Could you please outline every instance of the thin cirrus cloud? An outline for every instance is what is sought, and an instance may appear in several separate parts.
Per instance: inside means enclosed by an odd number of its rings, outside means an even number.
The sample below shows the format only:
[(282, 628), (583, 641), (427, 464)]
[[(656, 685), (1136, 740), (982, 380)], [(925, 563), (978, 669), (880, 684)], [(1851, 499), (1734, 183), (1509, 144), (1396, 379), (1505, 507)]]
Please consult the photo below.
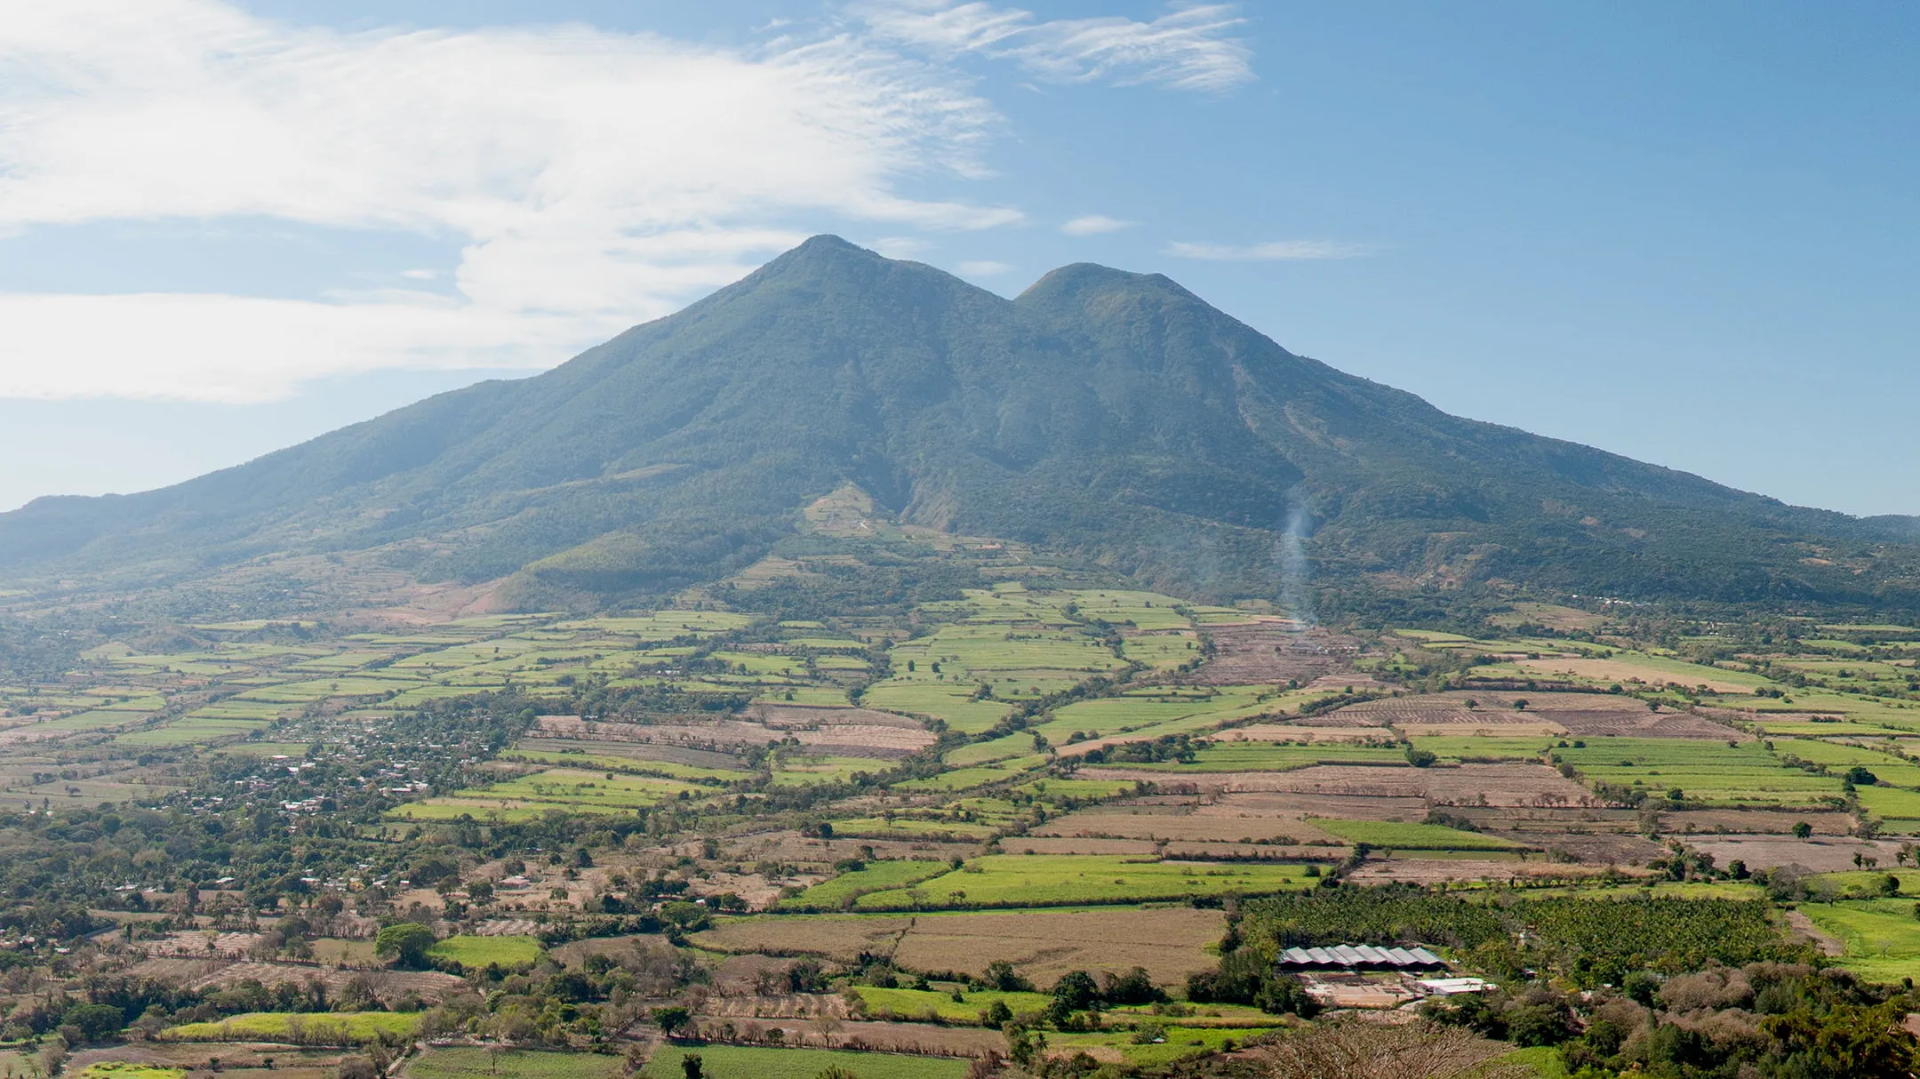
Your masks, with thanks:
[(67, 0), (15, 7), (0, 24), (0, 67), (13, 73), (0, 88), (0, 233), (110, 221), (262, 219), (309, 228), (375, 230), (454, 239), (461, 250), (449, 293), (407, 288), (294, 300), (219, 294), (0, 295), (0, 397), (109, 396), (243, 402), (283, 397), (305, 380), (383, 368), (540, 367), (746, 272), (759, 260), (804, 238), (785, 222), (820, 215), (904, 230), (984, 229), (1021, 220), (1017, 209), (906, 197), (900, 181), (929, 171), (974, 175), (973, 153), (1000, 119), (961, 77), (856, 34), (775, 38), (756, 51), (721, 50), (648, 34), (617, 34), (580, 26), (516, 29), (341, 32), (259, 19), (220, 0), (152, 0), (133, 11), (115, 0)]
[(949, 0), (870, 0), (852, 5), (851, 11), (881, 37), (950, 56), (973, 54), (1013, 61), (1043, 79), (1060, 82), (1106, 81), (1122, 85), (1159, 85), (1182, 90), (1212, 92), (1227, 91), (1253, 80), (1250, 49), (1236, 35), (1246, 22), (1234, 4), (1210, 3), (1177, 6), (1159, 18), (1145, 22), (1118, 16), (1041, 21), (1029, 11), (981, 2), (954, 3)]
[(1215, 261), (1290, 261), (1362, 258), (1375, 252), (1371, 245), (1321, 240), (1283, 240), (1248, 245), (1184, 242), (1171, 242), (1165, 249), (1166, 254), (1181, 258)]
[(1124, 230), (1135, 226), (1136, 222), (1119, 219), (1104, 215), (1093, 214), (1075, 217), (1061, 225), (1061, 232), (1070, 236), (1080, 237), (1104, 234)]

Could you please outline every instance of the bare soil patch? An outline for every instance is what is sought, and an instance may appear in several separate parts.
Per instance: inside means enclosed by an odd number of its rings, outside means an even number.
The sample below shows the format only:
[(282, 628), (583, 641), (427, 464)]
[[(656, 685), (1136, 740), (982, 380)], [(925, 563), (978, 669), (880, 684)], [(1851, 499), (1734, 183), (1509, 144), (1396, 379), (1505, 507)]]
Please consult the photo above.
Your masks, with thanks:
[(847, 961), (861, 952), (892, 955), (898, 964), (913, 970), (981, 974), (989, 962), (1005, 959), (1038, 984), (1049, 984), (1061, 974), (1076, 969), (1123, 972), (1135, 965), (1146, 967), (1158, 982), (1176, 982), (1215, 963), (1206, 946), (1217, 942), (1225, 926), (1222, 912), (1169, 907), (1073, 911), (1020, 911), (886, 917), (832, 915), (779, 917), (727, 923), (692, 938), (700, 946), (728, 952), (809, 953)]
[(1814, 872), (1839, 872), (1855, 869), (1852, 859), (1855, 854), (1876, 858), (1882, 866), (1892, 867), (1899, 844), (1891, 841), (1871, 841), (1839, 837), (1816, 838), (1800, 840), (1789, 837), (1710, 837), (1688, 839), (1688, 844), (1695, 849), (1714, 856), (1717, 865), (1724, 866), (1735, 860), (1743, 861), (1750, 869), (1771, 869), (1788, 865), (1797, 865)]
[(1425, 818), (1429, 806), (1423, 797), (1352, 797), (1298, 794), (1279, 792), (1241, 792), (1220, 795), (1201, 803), (1195, 812), (1253, 816), (1270, 815), (1299, 819), (1308, 814), (1339, 819), (1418, 821)]
[(1792, 931), (1792, 936), (1814, 943), (1825, 956), (1837, 957), (1845, 954), (1845, 946), (1844, 942), (1827, 934), (1818, 928), (1804, 912), (1797, 910), (1785, 911), (1786, 922)]
[(1262, 723), (1218, 732), (1208, 736), (1215, 741), (1262, 741), (1288, 743), (1355, 742), (1390, 740), (1391, 736), (1375, 729), (1351, 726), (1327, 726), (1280, 723)]
[(1711, 678), (1683, 681), (1694, 677), (1690, 674), (1680, 675), (1654, 667), (1617, 659), (1595, 659), (1564, 657), (1519, 660), (1516, 665), (1525, 671), (1547, 677), (1566, 676), (1600, 682), (1616, 682), (1634, 680), (1656, 686), (1677, 683), (1692, 686), (1703, 685), (1717, 692), (1744, 695), (1750, 694), (1750, 687), (1734, 682)]
[(1610, 736), (1751, 742), (1754, 736), (1698, 715), (1668, 712), (1654, 713), (1642, 710), (1638, 712), (1562, 712), (1554, 715), (1567, 729), (1569, 735), (1589, 738)]
[(1418, 798), (1437, 805), (1521, 806), (1602, 805), (1592, 793), (1544, 764), (1466, 764), (1455, 767), (1416, 768), (1395, 766), (1317, 765), (1285, 772), (1179, 773), (1120, 768), (1083, 769), (1079, 775), (1089, 778), (1155, 782), (1166, 788), (1233, 793), (1269, 792), (1356, 797)]
[(1643, 866), (1655, 859), (1665, 857), (1668, 853), (1661, 845), (1640, 835), (1623, 833), (1601, 834), (1580, 834), (1567, 832), (1525, 831), (1500, 831), (1488, 830), (1488, 834), (1568, 854), (1585, 866)]
[(1025, 835), (1003, 839), (1000, 846), (1005, 853), (1023, 854), (1144, 855), (1152, 855), (1158, 851), (1159, 844), (1150, 840)]
[(1354, 883), (1407, 883), (1429, 885), (1451, 882), (1466, 882), (1491, 880), (1536, 883), (1562, 880), (1575, 881), (1590, 879), (1608, 873), (1605, 865), (1555, 863), (1542, 861), (1522, 862), (1516, 861), (1416, 859), (1397, 856), (1389, 860), (1370, 860), (1349, 876)]
[(1855, 823), (1851, 814), (1840, 812), (1787, 812), (1760, 810), (1687, 810), (1660, 814), (1659, 825), (1662, 832), (1680, 834), (1722, 834), (1789, 835), (1797, 823), (1806, 822), (1817, 836), (1846, 836), (1851, 834)]
[(435, 971), (406, 971), (341, 969), (300, 964), (213, 959), (151, 958), (131, 968), (137, 976), (165, 979), (195, 990), (231, 985), (250, 980), (269, 987), (279, 984), (304, 985), (315, 980), (325, 984), (330, 993), (337, 995), (356, 977), (370, 978), (375, 994), (383, 1000), (396, 999), (410, 991), (433, 1002), (464, 989), (466, 983), (458, 977)]
[(921, 730), (924, 726), (921, 722), (906, 716), (859, 707), (764, 702), (751, 705), (744, 714), (770, 727), (785, 729), (812, 729), (824, 726), (874, 726)]
[(1215, 654), (1188, 680), (1196, 684), (1239, 685), (1295, 681), (1305, 684), (1350, 667), (1351, 659), (1358, 651), (1357, 640), (1315, 627), (1304, 627), (1289, 620), (1263, 619), (1255, 622), (1201, 627), (1201, 632), (1212, 644)]

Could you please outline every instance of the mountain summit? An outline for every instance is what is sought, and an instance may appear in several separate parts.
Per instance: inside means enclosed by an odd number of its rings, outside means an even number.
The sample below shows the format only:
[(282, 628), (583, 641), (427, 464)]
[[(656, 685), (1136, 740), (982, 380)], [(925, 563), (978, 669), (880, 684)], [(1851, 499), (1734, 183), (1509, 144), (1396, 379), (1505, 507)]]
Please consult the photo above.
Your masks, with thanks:
[(1411, 585), (1497, 578), (1590, 593), (1745, 600), (1784, 597), (1907, 604), (1912, 597), (1907, 524), (1801, 509), (1593, 449), (1448, 415), (1418, 398), (1293, 354), (1164, 277), (1080, 264), (1057, 269), (1010, 301), (926, 265), (890, 259), (821, 235), (677, 314), (637, 327), (536, 378), (476, 384), (175, 487), (129, 496), (42, 499), (0, 518), (0, 570), (12, 576), (120, 571), (173, 577), (273, 552), (371, 551), (418, 576), (485, 581), (516, 574), (530, 587), (609, 599), (656, 593), (740, 569), (795, 529), (803, 506), (851, 482), (906, 522), (1043, 543), (1099, 559), (1163, 587), (1223, 595), (1272, 594), (1282, 534), (1305, 535), (1317, 571)]

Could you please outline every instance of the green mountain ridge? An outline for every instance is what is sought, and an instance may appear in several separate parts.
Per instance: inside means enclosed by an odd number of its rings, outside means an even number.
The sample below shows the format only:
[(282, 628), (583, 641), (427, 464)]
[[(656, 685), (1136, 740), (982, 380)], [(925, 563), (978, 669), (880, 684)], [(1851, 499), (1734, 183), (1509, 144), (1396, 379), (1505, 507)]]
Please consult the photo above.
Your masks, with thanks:
[(1446, 414), (1416, 397), (1293, 354), (1164, 277), (1083, 265), (1060, 268), (1011, 301), (921, 264), (890, 260), (832, 237), (817, 237), (681, 312), (635, 328), (542, 375), (449, 392), (242, 465), (157, 491), (101, 498), (44, 498), (0, 517), (0, 574), (20, 578), (111, 573), (154, 581), (185, 579), (268, 553), (370, 551), (421, 579), (488, 581), (512, 575), (529, 603), (560, 595), (608, 602), (661, 593), (744, 568), (797, 528), (800, 507), (851, 481), (907, 523), (1051, 545), (1099, 561), (1163, 589), (1215, 595), (1277, 595), (1285, 586), (1280, 543), (1291, 520), (1305, 533), (1314, 575), (1416, 586), (1496, 579), (1592, 594), (1725, 600), (1797, 599), (1908, 607), (1920, 593), (1915, 521), (1809, 510), (1591, 448)]

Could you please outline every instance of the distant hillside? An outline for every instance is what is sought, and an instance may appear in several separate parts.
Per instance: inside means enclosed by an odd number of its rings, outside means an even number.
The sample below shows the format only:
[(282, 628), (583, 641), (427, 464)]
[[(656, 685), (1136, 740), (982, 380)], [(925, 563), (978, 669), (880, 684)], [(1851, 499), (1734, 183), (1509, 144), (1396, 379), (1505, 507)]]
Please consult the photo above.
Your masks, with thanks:
[(1294, 355), (1165, 278), (1084, 265), (1062, 267), (1010, 302), (925, 265), (890, 260), (832, 237), (818, 237), (682, 312), (636, 328), (544, 375), (447, 393), (238, 467), (135, 496), (43, 499), (0, 517), (0, 571), (13, 577), (114, 571), (187, 578), (265, 552), (380, 551), (385, 562), (426, 579), (489, 580), (516, 574), (515, 594), (537, 603), (558, 595), (610, 600), (658, 593), (745, 567), (796, 526), (800, 507), (850, 481), (910, 523), (1057, 545), (1171, 590), (1277, 596), (1293, 559), (1284, 535), (1291, 521), (1316, 574), (1430, 585), (1497, 578), (1589, 593), (1747, 600), (1787, 597), (1908, 606), (1919, 592), (1915, 522), (1802, 509), (1589, 448), (1448, 415), (1415, 397)]

